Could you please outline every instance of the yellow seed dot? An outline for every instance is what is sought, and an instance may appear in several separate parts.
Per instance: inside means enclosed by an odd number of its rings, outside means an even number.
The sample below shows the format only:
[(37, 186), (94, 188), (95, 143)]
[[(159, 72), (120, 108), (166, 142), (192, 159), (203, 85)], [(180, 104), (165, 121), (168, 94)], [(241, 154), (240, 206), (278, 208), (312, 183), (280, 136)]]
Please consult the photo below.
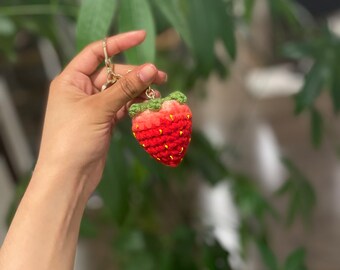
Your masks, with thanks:
[(181, 161), (182, 163), (183, 159), (182, 157), (180, 161)]
[(183, 135), (183, 131), (180, 131), (179, 134), (181, 137)]
[(173, 160), (173, 156), (170, 155), (170, 159)]
[(173, 121), (173, 115), (171, 113), (170, 116), (169, 116), (172, 121)]
[(134, 133), (133, 131), (133, 136), (136, 137), (135, 131)]
[(136, 126), (136, 129), (140, 128), (139, 127), (138, 123)]
[(191, 138), (189, 138), (189, 142), (191, 142)]
[(158, 161), (160, 161), (160, 158), (157, 158)]
[(167, 150), (169, 148), (168, 145), (165, 144), (164, 146)]
[(191, 115), (189, 114), (187, 114), (187, 119), (190, 119), (191, 117)]
[(162, 129), (159, 129), (160, 136), (163, 132)]
[(184, 148), (182, 146), (180, 152), (181, 154), (184, 150)]
[(142, 144), (143, 147), (145, 147), (145, 144)]

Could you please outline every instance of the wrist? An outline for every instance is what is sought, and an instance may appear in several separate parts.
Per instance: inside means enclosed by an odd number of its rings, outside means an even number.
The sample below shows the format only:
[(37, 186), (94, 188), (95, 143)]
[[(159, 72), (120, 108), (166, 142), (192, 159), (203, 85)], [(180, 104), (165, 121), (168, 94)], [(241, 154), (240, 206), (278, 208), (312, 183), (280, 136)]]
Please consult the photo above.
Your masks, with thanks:
[(86, 190), (87, 176), (79, 169), (72, 169), (62, 165), (58, 164), (53, 165), (46, 163), (42, 163), (38, 161), (32, 174), (31, 180), (29, 186), (32, 192), (37, 192), (47, 196), (53, 196), (54, 199), (59, 200), (59, 199), (70, 204), (74, 203), (79, 207), (84, 208), (86, 204), (88, 197), (85, 191)]
[(50, 179), (50, 181), (64, 182), (65, 187), (68, 187), (72, 189), (76, 189), (81, 192), (79, 195), (88, 199), (99, 183), (105, 166), (106, 155), (94, 161), (88, 162), (81, 161), (74, 158), (64, 158), (66, 157), (55, 159), (45, 155), (39, 155), (33, 174), (34, 178), (41, 178), (35, 176), (41, 176)]

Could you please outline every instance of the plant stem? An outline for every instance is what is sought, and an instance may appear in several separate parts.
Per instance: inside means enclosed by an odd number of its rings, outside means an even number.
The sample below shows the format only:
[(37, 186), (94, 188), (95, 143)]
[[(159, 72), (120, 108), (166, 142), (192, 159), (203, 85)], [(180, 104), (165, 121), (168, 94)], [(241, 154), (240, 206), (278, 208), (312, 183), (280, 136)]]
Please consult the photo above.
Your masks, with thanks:
[(78, 7), (74, 6), (58, 5), (16, 5), (14, 6), (0, 6), (0, 15), (12, 16), (33, 15), (44, 15), (62, 13), (72, 16), (77, 16), (78, 11)]

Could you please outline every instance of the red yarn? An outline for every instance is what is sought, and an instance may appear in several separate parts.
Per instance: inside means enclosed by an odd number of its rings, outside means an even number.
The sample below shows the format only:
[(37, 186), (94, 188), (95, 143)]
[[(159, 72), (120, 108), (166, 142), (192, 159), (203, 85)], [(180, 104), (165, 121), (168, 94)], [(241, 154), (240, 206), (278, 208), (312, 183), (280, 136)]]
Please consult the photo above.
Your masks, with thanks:
[(188, 106), (184, 104), (182, 105), (174, 100), (166, 101), (162, 104), (162, 108), (156, 112), (148, 110), (141, 113), (133, 119), (132, 126), (132, 130), (134, 135), (142, 147), (156, 160), (166, 165), (174, 167), (178, 166), (182, 160), (186, 152), (191, 139), (192, 125), (192, 114)]

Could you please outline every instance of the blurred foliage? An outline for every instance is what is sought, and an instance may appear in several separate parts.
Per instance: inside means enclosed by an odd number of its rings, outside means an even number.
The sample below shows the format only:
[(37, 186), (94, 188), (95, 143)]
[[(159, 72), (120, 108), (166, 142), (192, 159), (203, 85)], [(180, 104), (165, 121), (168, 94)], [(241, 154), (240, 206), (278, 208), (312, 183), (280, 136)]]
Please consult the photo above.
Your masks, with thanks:
[[(106, 240), (112, 244), (114, 257), (122, 270), (166, 269), (230, 269), (229, 253), (213, 235), (210, 228), (203, 228), (196, 208), (198, 177), (212, 186), (226, 178), (230, 182), (234, 201), (240, 216), (239, 231), (243, 247), (242, 255), (246, 260), (248, 243), (255, 242), (266, 269), (299, 270), (306, 269), (304, 248), (293, 250), (283, 263), (279, 262), (270, 245), (270, 235), (267, 227), (268, 219), (279, 221), (284, 218), (290, 226), (299, 216), (308, 221), (316, 201), (314, 192), (307, 180), (292, 161), (283, 158), (283, 163), (290, 175), (278, 192), (276, 196), (286, 196), (289, 200), (286, 216), (282, 217), (261, 192), (255, 180), (228, 167), (221, 159), (221, 152), (214, 148), (200, 131), (194, 131), (190, 148), (182, 165), (175, 169), (167, 168), (149, 159), (131, 135), (129, 120), (124, 120), (117, 128), (113, 137), (103, 178), (96, 192), (102, 198), (104, 205), (95, 216), (87, 211), (81, 226), (81, 235), (94, 238), (102, 228), (107, 227), (115, 233)], [(244, 8), (242, 14), (233, 12), (237, 0), (81, 0), (2, 0), (0, 4), (0, 49), (11, 61), (15, 61), (15, 40), (20, 32), (26, 32), (49, 39), (55, 47), (64, 63), (75, 53), (64, 46), (65, 39), (76, 39), (76, 48), (79, 50), (91, 42), (102, 38), (106, 35), (144, 28), (148, 33), (145, 43), (124, 53), (124, 59), (131, 64), (154, 62), (169, 73), (170, 80), (168, 86), (173, 89), (189, 89), (198, 79), (207, 78), (213, 71), (223, 76), (228, 75), (228, 67), (237, 56), (236, 29), (238, 25), (246, 25), (251, 22), (256, 0), (243, 0)], [(299, 41), (285, 44), (282, 51), (284, 56), (295, 60), (310, 59), (314, 64), (306, 75), (304, 87), (295, 99), (297, 113), (309, 110), (311, 117), (311, 137), (314, 145), (319, 146), (322, 141), (323, 119), (315, 105), (316, 100), (323, 90), (329, 90), (336, 114), (340, 109), (339, 78), (340, 42), (330, 31), (311, 31), (302, 27), (290, 0), (268, 0), (275, 29), (274, 34), (279, 36), (281, 46), (286, 28), (299, 33)], [(174, 29), (182, 40), (177, 45), (160, 50), (156, 50), (157, 38), (169, 29)], [(214, 48), (218, 40), (223, 45), (229, 58), (227, 63), (220, 61)], [(27, 181), (22, 181), (10, 214), (10, 219), (27, 185)], [(69, 31), (74, 34), (67, 37)]]
[(298, 216), (301, 216), (306, 224), (309, 223), (313, 208), (316, 204), (316, 195), (313, 188), (310, 184), (307, 179), (303, 174), (296, 166), (292, 161), (286, 158), (283, 158), (282, 161), (286, 168), (288, 172), (288, 178), (282, 186), (277, 192), (279, 196), (288, 194), (289, 198), (289, 205), (287, 211), (287, 224), (291, 224)]
[(307, 268), (304, 261), (305, 261), (305, 250), (302, 248), (298, 248), (290, 253), (285, 260), (283, 264), (281, 264), (278, 260), (275, 255), (265, 242), (260, 242), (259, 240), (258, 245), (258, 247), (260, 251), (261, 256), (265, 264), (267, 270), (307, 270)]
[(340, 67), (339, 63), (340, 57), (340, 39), (326, 27), (322, 27), (321, 29), (315, 29), (313, 34), (302, 36), (302, 40), (285, 44), (283, 47), (283, 55), (295, 60), (311, 60), (313, 63), (309, 71), (305, 76), (305, 82), (303, 87), (299, 93), (295, 96), (295, 112), (299, 114), (305, 111), (310, 112), (311, 122), (311, 140), (314, 146), (319, 147), (322, 141), (324, 125), (323, 124), (323, 118), (317, 109), (316, 103), (318, 98), (321, 94), (324, 91), (328, 92), (333, 103), (334, 113), (338, 114), (340, 107)]

